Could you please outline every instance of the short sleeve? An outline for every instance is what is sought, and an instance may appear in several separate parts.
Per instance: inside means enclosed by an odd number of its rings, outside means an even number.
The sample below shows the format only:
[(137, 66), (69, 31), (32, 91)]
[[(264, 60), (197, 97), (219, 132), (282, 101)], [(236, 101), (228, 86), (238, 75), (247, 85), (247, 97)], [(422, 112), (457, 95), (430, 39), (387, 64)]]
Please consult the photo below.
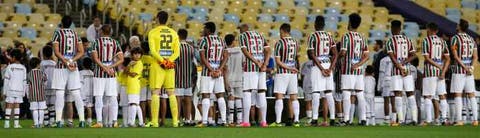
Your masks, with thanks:
[(314, 38), (314, 34), (312, 33), (309, 37), (307, 41), (308, 41), (307, 46), (308, 44), (308, 49), (311, 50), (315, 49), (314, 48), (314, 46), (312, 46), (316, 43), (316, 39)]
[(269, 48), (270, 47), (267, 42), (263, 34), (261, 34), (261, 37), (263, 38), (261, 38), (263, 42), (264, 45), (262, 46), (265, 48)]
[(443, 41), (443, 54), (446, 55), (450, 55), (450, 54), (447, 43), (445, 42), (447, 41)]
[(409, 52), (412, 53), (416, 52), (416, 50), (415, 46), (412, 41), (411, 39), (407, 39), (408, 41), (409, 48)]
[(275, 47), (275, 55), (276, 57), (280, 57), (280, 56), (282, 53), (283, 47), (281, 46), (282, 44), (281, 45), (281, 40), (280, 40), (276, 42)]
[(246, 48), (248, 43), (248, 39), (246, 37), (245, 33), (244, 33), (239, 36), (240, 47), (242, 48)]
[(116, 48), (116, 52), (115, 50), (116, 54), (122, 53), (122, 50), (120, 44), (117, 40), (114, 40), (114, 41)]
[(422, 55), (429, 55), (429, 46), (428, 37), (424, 39), (422, 43)]
[(199, 51), (203, 51), (207, 49), (207, 43), (206, 39), (208, 38), (205, 37), (203, 38), (202, 38), (199, 44)]
[(93, 44), (90, 49), (91, 52), (96, 52), (98, 48), (98, 43), (99, 39), (98, 39), (94, 41)]
[(51, 41), (54, 43), (59, 43), (60, 39), (60, 35), (58, 30), (54, 32), (53, 36)]
[(348, 48), (350, 44), (349, 41), (350, 41), (348, 35), (349, 34), (345, 34), (342, 38), (341, 46), (341, 50), (347, 50), (347, 48)]
[(368, 42), (367, 38), (366, 38), (362, 36), (363, 39), (362, 44), (362, 50), (364, 53), (368, 53), (369, 52), (368, 47), (367, 40)]
[(388, 53), (393, 53), (394, 52), (393, 49), (393, 45), (392, 38), (389, 38), (387, 41), (386, 46), (385, 44), (387, 52)]

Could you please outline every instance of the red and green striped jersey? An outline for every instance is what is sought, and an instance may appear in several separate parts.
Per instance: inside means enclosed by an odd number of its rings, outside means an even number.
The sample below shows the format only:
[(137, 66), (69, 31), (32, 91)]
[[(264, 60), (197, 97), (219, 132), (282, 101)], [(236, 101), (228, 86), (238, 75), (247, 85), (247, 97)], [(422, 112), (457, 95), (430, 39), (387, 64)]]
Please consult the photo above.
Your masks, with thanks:
[[(436, 63), (443, 66), (444, 61), (443, 59), (443, 55), (449, 55), (448, 47), (445, 41), (441, 38), (436, 35), (432, 35), (425, 38), (424, 39), (422, 45), (422, 54), (427, 56), (429, 57)], [(438, 68), (429, 63), (425, 61), (424, 64), (424, 73), (425, 77), (436, 77), (440, 76), (441, 72), (441, 68)]]
[(314, 55), (320, 62), (321, 63), (330, 63), (330, 50), (331, 48), (335, 48), (335, 42), (331, 34), (325, 31), (314, 31), (316, 32), (312, 33), (308, 39), (308, 50), (312, 50), (314, 51)]
[[(75, 57), (77, 50), (76, 50), (79, 46), (78, 44), (83, 42), (81, 40), (75, 31), (71, 29), (65, 28), (64, 29), (60, 29), (54, 32), (52, 40), (53, 43), (57, 43), (59, 44), (58, 47), (61, 55), (67, 59), (72, 59)], [(57, 65), (56, 63), (56, 68), (66, 68), (66, 65), (62, 62), (59, 59)]]
[(345, 57), (343, 57), (340, 61), (342, 66), (341, 67), (341, 74), (344, 75), (363, 75), (364, 73), (364, 66), (356, 68), (352, 68), (353, 65), (361, 61), (362, 59), (362, 55), (367, 53), (369, 52), (367, 46), (367, 40), (364, 36), (357, 32), (353, 32), (351, 31), (343, 35), (341, 43), (341, 50), (345, 51), (346, 53)]
[(36, 102), (45, 101), (45, 84), (47, 80), (47, 77), (45, 73), (39, 69), (32, 69), (28, 74), (27, 76), (28, 80), (27, 80), (29, 88), (28, 95), (29, 93), (28, 98), (30, 102)]
[[(388, 39), (386, 45), (387, 54), (388, 53), (393, 53), (395, 58), (396, 58), (397, 62), (401, 63), (407, 59), (408, 59), (410, 53), (414, 53), (415, 52), (415, 48), (412, 42), (409, 38), (404, 35), (394, 35)], [(399, 75), (401, 75), (401, 69), (394, 67), (392, 71), (392, 76)], [(408, 73), (410, 70), (408, 66), (405, 66)]]
[[(103, 65), (108, 66), (114, 64), (115, 57), (118, 54), (122, 53), (121, 47), (117, 41), (110, 37), (100, 37), (94, 41), (92, 48), (92, 54), (97, 54), (100, 61)], [(103, 71), (99, 65), (95, 65), (94, 70), (94, 77), (105, 78), (111, 78), (116, 76), (114, 75), (108, 75), (104, 70)]]
[[(458, 56), (462, 61), (464, 65), (468, 66), (472, 66), (473, 54), (476, 49), (477, 51), (477, 47), (475, 41), (472, 37), (465, 33), (459, 33), (452, 37), (451, 42), (452, 52), (456, 52)], [(468, 72), (462, 68), (455, 60), (453, 64), (452, 72), (458, 74), (465, 74)]]
[[(219, 69), (221, 63), (222, 57), (223, 59), (222, 54), (226, 49), (226, 45), (223, 39), (216, 35), (209, 35), (202, 38), (199, 44), (199, 52), (203, 52), (205, 54), (206, 58), (210, 65), (213, 69)], [(211, 74), (205, 66), (202, 71), (202, 76), (208, 76)]]
[[(296, 65), (297, 61), (296, 62), (297, 53), (300, 47), (298, 46), (300, 46), (297, 40), (296, 40), (291, 37), (284, 37), (277, 41), (275, 45), (275, 56), (280, 58), (280, 61), (284, 63), (286, 65), (290, 67), (294, 67), (295, 69)], [(277, 73), (292, 73), (292, 71), (281, 67), (279, 66), (277, 66)]]
[(192, 76), (194, 65), (193, 61), (195, 56), (194, 49), (191, 45), (184, 41), (181, 41), (180, 51), (180, 55), (175, 62), (176, 62), (175, 71), (175, 81), (176, 88), (188, 88), (192, 87), (193, 80), (192, 82)]
[[(269, 47), (263, 35), (255, 31), (247, 31), (243, 33), (242, 33), (239, 38), (240, 42), (240, 46), (243, 50), (244, 47), (255, 59), (260, 61), (263, 62), (265, 57), (264, 56), (264, 49)], [(257, 66), (252, 60), (245, 58), (245, 61), (243, 66), (243, 70), (246, 72), (259, 72), (261, 68)]]

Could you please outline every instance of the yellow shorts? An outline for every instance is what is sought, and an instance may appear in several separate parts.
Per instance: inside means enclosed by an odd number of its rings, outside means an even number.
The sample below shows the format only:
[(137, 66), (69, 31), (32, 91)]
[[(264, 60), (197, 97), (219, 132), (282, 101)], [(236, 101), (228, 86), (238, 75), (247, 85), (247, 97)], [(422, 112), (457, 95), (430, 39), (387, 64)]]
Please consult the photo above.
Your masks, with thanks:
[(168, 70), (161, 68), (159, 64), (155, 63), (152, 63), (150, 67), (149, 82), (151, 90), (163, 88), (166, 89), (174, 89), (175, 87), (175, 70), (173, 69), (168, 69)]

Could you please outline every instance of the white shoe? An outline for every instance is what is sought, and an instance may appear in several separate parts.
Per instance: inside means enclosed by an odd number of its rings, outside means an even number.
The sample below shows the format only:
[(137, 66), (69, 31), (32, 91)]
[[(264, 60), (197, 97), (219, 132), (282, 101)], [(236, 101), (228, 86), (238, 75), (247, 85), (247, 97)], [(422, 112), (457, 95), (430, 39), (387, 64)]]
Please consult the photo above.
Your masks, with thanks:
[(14, 128), (22, 128), (22, 126), (18, 125), (14, 125)]
[(5, 123), (4, 126), (4, 128), (10, 128), (10, 127), (9, 123)]

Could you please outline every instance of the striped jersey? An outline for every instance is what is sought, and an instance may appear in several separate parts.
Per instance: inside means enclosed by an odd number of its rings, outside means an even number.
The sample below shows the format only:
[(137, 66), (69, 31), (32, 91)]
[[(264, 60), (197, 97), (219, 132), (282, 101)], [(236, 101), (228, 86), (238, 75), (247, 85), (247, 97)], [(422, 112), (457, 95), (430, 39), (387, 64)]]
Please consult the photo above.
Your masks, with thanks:
[[(53, 43), (58, 43), (60, 54), (67, 59), (72, 59), (75, 57), (77, 50), (76, 50), (79, 45), (77, 44), (82, 43), (82, 42), (80, 38), (74, 30), (66, 28), (62, 29), (60, 29), (54, 32), (52, 40)], [(62, 62), (59, 59), (56, 67), (59, 68), (66, 68), (66, 65)]]
[[(219, 69), (221, 63), (222, 57), (223, 59), (222, 54), (226, 49), (226, 45), (223, 39), (220, 37), (216, 35), (211, 35), (203, 37), (199, 44), (199, 52), (203, 52), (205, 54), (207, 61), (213, 69)], [(209, 73), (208, 68), (204, 67), (202, 70), (202, 76), (210, 76), (210, 71)]]
[[(443, 55), (449, 55), (448, 47), (445, 41), (441, 38), (436, 35), (432, 35), (425, 38), (424, 39), (422, 43), (422, 54), (427, 56), (429, 57), (436, 63), (443, 66), (444, 61), (443, 59)], [(424, 73), (425, 77), (435, 77), (440, 76), (441, 72), (441, 68), (438, 68), (429, 63), (425, 61), (424, 64)]]
[(154, 60), (152, 56), (148, 55), (142, 55), (141, 62), (142, 60), (143, 65), (142, 78), (140, 78), (141, 86), (143, 87), (148, 86), (149, 77), (151, 62), (155, 61)]
[(29, 88), (28, 94), (28, 98), (30, 102), (36, 102), (45, 101), (46, 96), (45, 95), (45, 83), (47, 82), (47, 78), (46, 74), (42, 71), (38, 69), (32, 69), (28, 74), (27, 76), (28, 80), (27, 80)]
[[(296, 68), (296, 66), (297, 60), (296, 62), (297, 53), (299, 49), (299, 45), (298, 41), (297, 41), (291, 37), (284, 37), (277, 41), (275, 45), (275, 56), (280, 58), (281, 63), (282, 62), (286, 65), (290, 67)], [(292, 71), (281, 67), (279, 66), (277, 66), (277, 73), (292, 73)]]
[(180, 55), (175, 62), (176, 62), (175, 71), (175, 87), (178, 88), (188, 88), (192, 87), (192, 76), (194, 64), (193, 62), (195, 54), (194, 52), (194, 48), (189, 44), (184, 41), (181, 41), (180, 51)]
[(319, 63), (330, 63), (330, 50), (331, 48), (335, 48), (335, 42), (333, 38), (330, 33), (323, 31), (315, 31), (317, 32), (312, 33), (308, 39), (308, 50), (313, 50), (314, 52), (315, 57), (321, 62)]
[[(263, 62), (264, 60), (264, 49), (269, 47), (263, 35), (255, 31), (247, 31), (243, 33), (242, 33), (239, 38), (240, 42), (240, 46), (243, 50), (244, 47), (255, 59), (260, 61)], [(243, 66), (243, 70), (246, 72), (259, 72), (261, 68), (257, 66), (254, 62), (249, 59), (246, 58)]]
[(40, 64), (40, 70), (42, 71), (46, 74), (47, 78), (46, 90), (47, 89), (52, 89), (52, 82), (54, 71), (56, 64), (56, 62), (52, 60), (42, 60)]
[[(394, 35), (388, 39), (386, 45), (387, 53), (393, 53), (395, 58), (397, 61), (397, 62), (401, 63), (407, 59), (408, 59), (409, 55), (409, 53), (411, 53), (415, 52), (415, 48), (412, 42), (409, 38), (404, 35)], [(394, 65), (392, 72), (392, 76), (399, 75), (401, 75), (401, 69), (397, 68)], [(409, 72), (411, 71), (407, 64), (406, 69), (406, 71)]]
[(346, 55), (342, 58), (341, 63), (341, 74), (344, 75), (363, 75), (364, 73), (364, 66), (356, 68), (352, 68), (353, 65), (361, 61), (362, 59), (362, 55), (369, 52), (367, 46), (367, 40), (364, 36), (357, 32), (353, 32), (351, 31), (347, 33), (342, 37), (341, 47), (341, 51), (342, 50), (346, 51)]
[[(121, 47), (117, 41), (110, 37), (100, 37), (94, 41), (92, 48), (92, 52), (96, 52), (101, 63), (106, 66), (110, 66), (110, 65), (114, 64), (114, 60), (116, 55), (122, 53)], [(108, 75), (107, 72), (102, 69), (101, 69), (100, 65), (95, 65), (94, 70), (94, 77), (104, 78), (108, 78), (115, 77), (115, 75)]]
[[(472, 66), (473, 54), (476, 49), (477, 51), (477, 47), (475, 41), (472, 37), (465, 33), (459, 33), (452, 37), (451, 42), (452, 52), (456, 52), (458, 56), (462, 61), (464, 65), (468, 66)], [(468, 72), (462, 68), (455, 60), (453, 64), (452, 72), (458, 74), (465, 74)]]

